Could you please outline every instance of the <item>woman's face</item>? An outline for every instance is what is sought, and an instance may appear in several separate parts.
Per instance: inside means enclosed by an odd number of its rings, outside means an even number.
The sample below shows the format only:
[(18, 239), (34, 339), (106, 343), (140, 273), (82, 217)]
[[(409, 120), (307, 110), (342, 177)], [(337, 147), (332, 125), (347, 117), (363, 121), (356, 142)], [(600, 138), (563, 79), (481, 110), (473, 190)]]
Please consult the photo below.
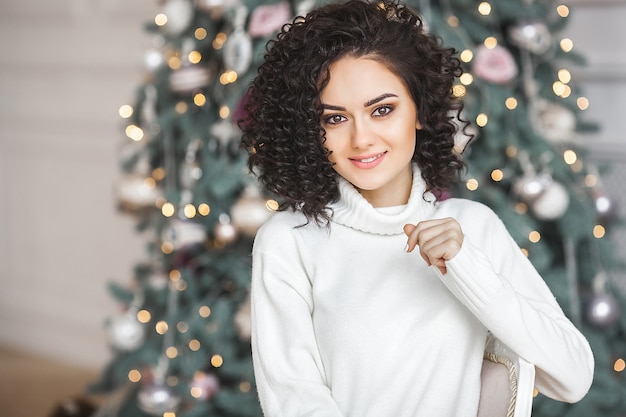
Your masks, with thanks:
[(373, 206), (380, 207), (407, 204), (412, 182), (411, 162), (416, 142), (416, 129), (422, 129), (417, 117), (416, 106), (404, 82), (380, 62), (366, 58), (343, 57), (331, 65), (329, 82), (319, 95), (324, 109), (321, 124), (326, 132), (325, 146), (331, 153), (329, 157), (337, 173), (354, 185)]

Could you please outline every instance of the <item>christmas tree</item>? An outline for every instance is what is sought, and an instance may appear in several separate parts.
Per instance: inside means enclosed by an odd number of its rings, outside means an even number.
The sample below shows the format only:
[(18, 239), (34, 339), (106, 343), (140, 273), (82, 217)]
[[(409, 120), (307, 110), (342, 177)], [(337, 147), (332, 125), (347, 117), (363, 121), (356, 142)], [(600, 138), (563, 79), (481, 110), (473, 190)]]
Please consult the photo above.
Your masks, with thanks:
[[(260, 416), (251, 364), (249, 310), (250, 253), (255, 232), (279, 204), (263, 192), (246, 169), (246, 156), (239, 146), (240, 135), (236, 122), (242, 115), (247, 88), (264, 56), (266, 44), (285, 23), (319, 5), (319, 1), (166, 0), (161, 11), (146, 27), (153, 44), (145, 53), (145, 79), (137, 89), (134, 104), (120, 107), (126, 135), (120, 153), (121, 177), (116, 189), (120, 209), (136, 218), (138, 231), (146, 237), (146, 258), (137, 262), (132, 283), (111, 284), (110, 290), (125, 311), (108, 320), (106, 327), (114, 356), (93, 390), (121, 393), (101, 409), (99, 415), (134, 416)], [(465, 0), (411, 1), (407, 3), (420, 10), (429, 29), (458, 51), (466, 72), (453, 91), (466, 102), (464, 117), (472, 122), (473, 140), (464, 152), (468, 167), (466, 182), (452, 193), (486, 203), (499, 214), (520, 246), (548, 283), (566, 313), (590, 340), (596, 357), (596, 377), (589, 395), (576, 405), (555, 402), (538, 394), (535, 400), (535, 416), (620, 416), (626, 409), (626, 388), (624, 370), (626, 354), (626, 312), (621, 295), (614, 290), (609, 274), (618, 264), (611, 254), (609, 234), (616, 221), (601, 183), (600, 168), (584, 163), (584, 136), (590, 125), (581, 117), (588, 102), (574, 84), (567, 66), (581, 62), (569, 41), (557, 35), (567, 23), (568, 7), (548, 1), (509, 0), (491, 3)], [(458, 133), (458, 148), (465, 148), (468, 136)]]

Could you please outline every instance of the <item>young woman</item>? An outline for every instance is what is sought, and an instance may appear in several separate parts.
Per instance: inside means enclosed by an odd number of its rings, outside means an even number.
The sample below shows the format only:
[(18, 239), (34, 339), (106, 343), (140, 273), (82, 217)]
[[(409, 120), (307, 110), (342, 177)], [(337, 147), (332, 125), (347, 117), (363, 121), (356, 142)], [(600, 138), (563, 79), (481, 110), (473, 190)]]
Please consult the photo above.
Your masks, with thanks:
[(410, 417), (476, 416), (480, 391), (480, 375), (486, 338), (489, 332), (536, 366), (536, 386), (544, 395), (572, 403), (585, 396), (593, 376), (593, 357), (587, 341), (563, 314), (545, 283), (518, 248), (495, 213), (478, 203), (460, 199), (437, 201), (436, 195), (450, 186), (464, 165), (454, 146), (455, 126), (450, 115), (462, 109), (451, 93), (453, 82), (462, 70), (451, 49), (443, 48), (435, 37), (425, 31), (418, 15), (403, 5), (385, 1), (372, 4), (356, 0), (322, 7), (286, 26), (272, 43), (250, 91), (247, 120), (242, 121), (243, 143), (250, 151), (249, 165), (268, 190), (283, 198), (283, 209), (260, 229), (254, 244), (252, 287), (253, 355), (258, 392), (265, 416), (299, 416)]

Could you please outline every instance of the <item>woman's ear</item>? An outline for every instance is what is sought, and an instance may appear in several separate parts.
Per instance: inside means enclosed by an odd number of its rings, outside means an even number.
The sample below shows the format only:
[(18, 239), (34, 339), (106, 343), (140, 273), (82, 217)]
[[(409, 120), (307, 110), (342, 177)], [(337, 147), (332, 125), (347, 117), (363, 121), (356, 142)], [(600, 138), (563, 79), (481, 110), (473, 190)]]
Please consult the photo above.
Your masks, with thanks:
[(416, 121), (416, 130), (422, 130), (423, 127), (420, 121), (419, 120), (418, 118)]

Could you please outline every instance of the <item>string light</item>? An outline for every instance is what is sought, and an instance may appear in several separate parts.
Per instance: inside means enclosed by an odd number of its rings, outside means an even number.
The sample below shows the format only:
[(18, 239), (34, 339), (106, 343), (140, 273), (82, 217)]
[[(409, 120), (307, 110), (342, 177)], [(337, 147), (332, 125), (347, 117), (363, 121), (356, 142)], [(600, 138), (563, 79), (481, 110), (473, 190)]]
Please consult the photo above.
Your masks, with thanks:
[(238, 76), (236, 72), (232, 70), (229, 70), (220, 75), (220, 82), (222, 85), (226, 85), (232, 83), (233, 83), (237, 80)]
[(527, 257), (529, 256), (529, 251), (525, 248), (521, 248), (521, 250), (524, 256)]
[(528, 211), (528, 207), (526, 203), (520, 202), (515, 205), (515, 211), (519, 214), (526, 214)]
[(190, 219), (196, 216), (197, 211), (194, 205), (192, 204), (186, 204), (183, 210), (184, 216)]
[(194, 37), (198, 40), (204, 40), (207, 36), (208, 34), (205, 28), (199, 27), (194, 32)]
[(505, 105), (507, 109), (512, 110), (516, 109), (518, 105), (518, 103), (517, 99), (513, 97), (510, 97), (505, 100)]
[(614, 371), (617, 372), (623, 372), (626, 368), (626, 363), (623, 358), (619, 358), (615, 361), (614, 366)]
[(203, 216), (208, 216), (211, 210), (209, 205), (206, 203), (201, 203), (198, 207), (198, 213)]
[(201, 306), (199, 309), (199, 315), (204, 318), (208, 318), (210, 316), (211, 312), (211, 311), (210, 307), (206, 306)]
[(218, 368), (222, 366), (223, 364), (223, 358), (221, 355), (217, 354), (216, 354), (211, 357), (211, 365), (216, 368)]
[(162, 214), (166, 217), (170, 217), (174, 215), (175, 211), (175, 205), (170, 202), (166, 202), (168, 203), (163, 204), (162, 209), (161, 207)]
[(126, 136), (134, 141), (138, 142), (142, 140), (144, 136), (144, 134), (143, 130), (139, 127), (133, 124), (131, 124), (126, 127), (125, 132)]
[(572, 150), (565, 150), (563, 154), (564, 161), (569, 165), (573, 165), (577, 160), (577, 154)]
[(587, 110), (590, 104), (589, 100), (585, 97), (579, 97), (576, 102), (579, 109), (582, 110)]
[(131, 117), (134, 112), (134, 108), (130, 105), (126, 104), (121, 106), (120, 107), (118, 111), (119, 116), (126, 119)]
[(180, 68), (182, 66), (182, 62), (179, 56), (176, 55), (172, 55), (167, 59), (168, 65), (172, 70), (176, 70)]
[(491, 173), (491, 177), (493, 181), (497, 182), (501, 181), (504, 177), (503, 171), (499, 169), (494, 169)]
[(212, 43), (213, 48), (217, 50), (221, 49), (224, 45), (227, 39), (227, 35), (225, 33), (221, 32), (216, 35), (216, 36)]
[(481, 2), (478, 6), (478, 11), (481, 15), (485, 16), (488, 16), (491, 12), (491, 4), (487, 2)]
[(472, 74), (468, 73), (463, 73), (459, 79), (459, 80), (462, 84), (467, 86), (473, 83), (473, 78)]
[(167, 16), (164, 14), (162, 13), (160, 13), (156, 15), (154, 21), (156, 25), (161, 27), (166, 25), (168, 20)]
[(157, 322), (155, 326), (155, 329), (158, 334), (163, 335), (168, 331), (168, 323), (162, 320), (158, 322)]
[(279, 203), (276, 200), (270, 199), (266, 201), (266, 208), (271, 211), (278, 211), (279, 207)]
[(593, 187), (597, 185), (598, 181), (598, 179), (595, 175), (591, 174), (587, 174), (585, 177), (585, 185), (588, 187)]
[(161, 251), (165, 254), (171, 254), (174, 250), (174, 246), (172, 242), (166, 241), (167, 242), (163, 242), (161, 246)]
[(177, 357), (178, 355), (178, 349), (175, 347), (171, 346), (166, 349), (165, 354), (169, 359), (173, 359)]
[(138, 321), (145, 324), (146, 323), (148, 323), (151, 319), (151, 313), (147, 310), (143, 309), (143, 310), (138, 311), (136, 315)]
[(219, 110), (219, 115), (221, 119), (226, 119), (228, 118), (230, 114), (230, 110), (228, 106), (224, 105)]
[(206, 104), (207, 100), (206, 96), (202, 93), (198, 93), (194, 95), (193, 100), (195, 105), (199, 107), (203, 106)]
[(605, 228), (601, 225), (595, 225), (593, 229), (593, 234), (595, 238), (599, 239), (604, 237), (606, 233), (606, 232)]
[(494, 49), (498, 44), (498, 42), (496, 38), (492, 36), (490, 36), (485, 39), (483, 43), (486, 48), (490, 49)]
[(560, 46), (563, 51), (567, 53), (571, 52), (573, 48), (574, 47), (573, 42), (570, 38), (563, 38), (560, 42)]
[(180, 271), (176, 269), (174, 269), (170, 271), (169, 275), (169, 279), (173, 282), (179, 281), (181, 279), (182, 275)]
[(474, 191), (478, 189), (478, 182), (476, 179), (472, 178), (466, 181), (466, 188), (471, 191)]
[(188, 108), (187, 102), (181, 101), (175, 105), (175, 112), (181, 115), (186, 113)]
[(201, 342), (196, 339), (192, 339), (194, 340), (189, 341), (188, 345), (190, 350), (193, 351), (198, 351), (201, 347)]
[(197, 64), (201, 61), (202, 57), (201, 53), (199, 51), (193, 50), (195, 51), (191, 51), (188, 55), (188, 59), (191, 64)]
[(466, 94), (466, 87), (462, 85), (458, 84), (457, 84), (453, 86), (453, 95), (456, 97), (464, 97)]
[(558, 5), (556, 9), (558, 15), (561, 17), (565, 18), (569, 16), (570, 11), (568, 6), (564, 5)]
[(566, 84), (570, 82), (572, 77), (570, 71), (566, 69), (560, 69), (557, 74), (558, 78), (562, 83)]
[(449, 26), (450, 26), (455, 28), (459, 26), (460, 22), (457, 16), (453, 15), (449, 15), (446, 20)]
[(539, 232), (537, 231), (531, 231), (529, 234), (528, 238), (530, 242), (535, 243), (539, 242), (541, 238), (541, 236)]
[(459, 56), (460, 60), (466, 63), (468, 63), (472, 61), (473, 57), (473, 52), (469, 49), (464, 49)]
[(488, 121), (488, 116), (484, 113), (480, 113), (476, 118), (476, 123), (479, 127), (483, 127), (487, 125)]
[(242, 381), (239, 386), (240, 391), (243, 393), (248, 393), (251, 389), (251, 385), (250, 383), (246, 381)]
[(152, 171), (152, 175), (151, 175), (154, 179), (158, 181), (164, 179), (165, 177), (165, 169), (161, 167), (157, 167)]
[(140, 381), (142, 377), (141, 373), (138, 370), (134, 369), (133, 369), (128, 372), (128, 378), (130, 382), (136, 383)]

